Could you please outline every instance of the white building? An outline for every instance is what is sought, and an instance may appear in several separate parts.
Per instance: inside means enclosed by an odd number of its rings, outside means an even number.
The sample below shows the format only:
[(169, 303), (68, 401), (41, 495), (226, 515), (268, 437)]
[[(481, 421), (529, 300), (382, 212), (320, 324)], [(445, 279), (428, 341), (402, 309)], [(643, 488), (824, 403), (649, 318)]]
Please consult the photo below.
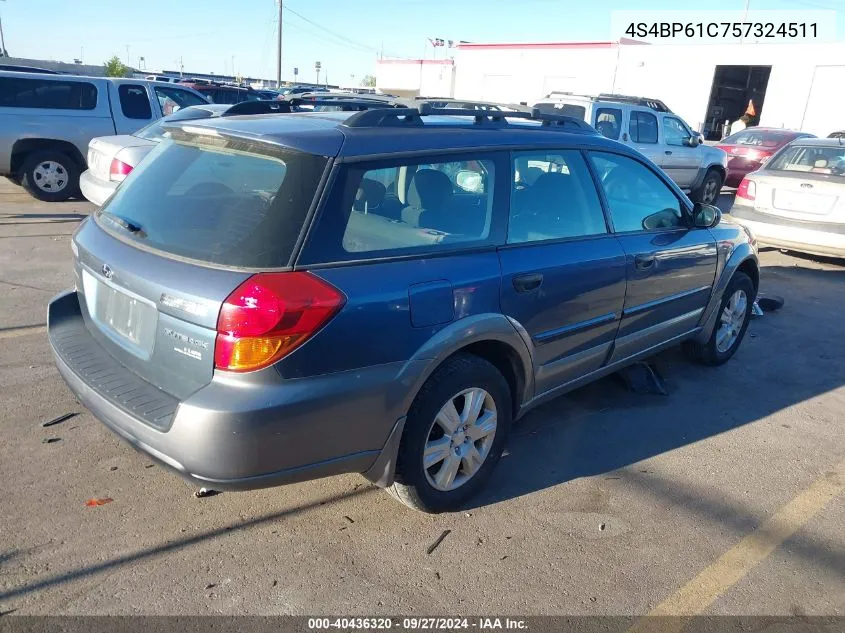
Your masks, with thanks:
[(532, 103), (555, 90), (586, 94), (611, 93), (645, 96), (662, 100), (692, 126), (714, 137), (725, 119), (734, 120), (744, 112), (749, 100), (753, 100), (761, 125), (801, 130), (824, 136), (837, 129), (845, 129), (845, 43), (746, 44), (646, 44), (631, 41), (518, 44), (459, 44), (453, 60), (384, 60), (377, 63), (377, 85), (385, 92), (496, 101)]

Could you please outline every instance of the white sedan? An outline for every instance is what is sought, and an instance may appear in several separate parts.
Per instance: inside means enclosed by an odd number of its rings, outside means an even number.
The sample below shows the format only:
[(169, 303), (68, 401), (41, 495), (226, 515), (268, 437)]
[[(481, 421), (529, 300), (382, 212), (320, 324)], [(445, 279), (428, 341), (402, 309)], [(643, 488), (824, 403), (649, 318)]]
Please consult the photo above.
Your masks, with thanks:
[(80, 175), (80, 188), (84, 197), (96, 205), (101, 206), (114, 192), (118, 186), (148, 153), (163, 139), (167, 137), (167, 132), (163, 125), (169, 122), (209, 118), (219, 116), (232, 106), (224, 104), (209, 104), (183, 108), (142, 128), (132, 135), (119, 135), (98, 137), (90, 140), (87, 159), (88, 169)]
[(740, 183), (730, 215), (737, 221), (750, 229), (760, 245), (768, 245), (813, 254), (845, 258), (845, 139), (821, 139), (801, 138), (787, 145), (771, 158), (761, 169), (746, 176)]

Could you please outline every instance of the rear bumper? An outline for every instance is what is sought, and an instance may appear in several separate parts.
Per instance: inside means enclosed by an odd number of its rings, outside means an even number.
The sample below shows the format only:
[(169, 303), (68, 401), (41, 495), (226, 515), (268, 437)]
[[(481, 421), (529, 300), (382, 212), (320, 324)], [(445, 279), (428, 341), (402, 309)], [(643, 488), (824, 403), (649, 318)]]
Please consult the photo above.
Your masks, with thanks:
[(81, 174), (79, 184), (81, 192), (86, 199), (100, 207), (114, 192), (118, 186), (118, 182), (105, 181), (92, 174), (91, 170), (87, 170)]
[[(197, 486), (226, 490), (242, 490), (273, 486), (343, 473), (368, 471), (377, 461), (400, 417), (384, 406), (387, 386), (396, 380), (397, 367), (383, 366), (356, 371), (354, 376), (333, 375), (285, 381), (280, 384), (247, 386), (219, 377), (182, 402), (173, 401), (175, 411), (169, 426), (154, 427), (145, 408), (165, 405), (174, 398), (145, 382), (143, 387), (129, 383), (145, 395), (138, 399), (114, 396), (128, 370), (104, 350), (86, 328), (75, 291), (57, 296), (49, 305), (48, 334), (58, 370), (76, 397), (107, 427), (137, 449)], [(161, 402), (145, 402), (157, 393)]]
[(845, 257), (845, 224), (820, 223), (799, 221), (759, 212), (747, 206), (735, 204), (730, 213), (731, 218), (750, 229), (760, 245), (771, 246), (824, 256)]

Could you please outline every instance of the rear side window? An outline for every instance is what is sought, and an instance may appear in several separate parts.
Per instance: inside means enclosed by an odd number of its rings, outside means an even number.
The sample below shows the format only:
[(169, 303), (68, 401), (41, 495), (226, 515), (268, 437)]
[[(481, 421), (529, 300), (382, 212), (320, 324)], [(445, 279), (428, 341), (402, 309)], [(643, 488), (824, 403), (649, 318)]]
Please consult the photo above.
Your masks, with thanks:
[(122, 112), (125, 117), (132, 119), (142, 119), (147, 120), (152, 118), (152, 114), (151, 105), (145, 87), (140, 85), (121, 84), (118, 88), (118, 94)]
[(618, 140), (621, 132), (622, 124), (622, 110), (614, 108), (598, 108), (595, 112), (595, 127), (598, 132), (606, 137), (614, 140)]
[(341, 174), (314, 230), (315, 235), (302, 258), (308, 263), (329, 262), (444, 250), (454, 246), (486, 243), (491, 234), (496, 167), (494, 160), (479, 156), (458, 160), (454, 159), (432, 162), (409, 159), (405, 161), (366, 167), (350, 166)]
[(200, 142), (187, 136), (187, 141), (162, 142), (140, 163), (97, 215), (99, 224), (122, 238), (172, 255), (224, 266), (255, 268), (283, 267), (287, 265), (308, 209), (311, 205), (327, 162), (327, 158), (285, 150), (277, 150), (259, 143), (218, 138)]
[(576, 150), (562, 150), (551, 152), (527, 152), (514, 154), (514, 179), (511, 197), (508, 243), (522, 243), (594, 235), (606, 233), (606, 226), (600, 201), (588, 168), (580, 152)]
[(83, 82), (60, 81), (49, 79), (37, 79), (6, 77), (0, 77), (0, 107), (11, 107), (78, 110), (92, 110), (96, 108), (97, 102), (97, 89), (94, 84)]
[(632, 142), (639, 143), (654, 144), (658, 142), (658, 125), (657, 118), (652, 114), (639, 111), (632, 111), (630, 121), (630, 136)]

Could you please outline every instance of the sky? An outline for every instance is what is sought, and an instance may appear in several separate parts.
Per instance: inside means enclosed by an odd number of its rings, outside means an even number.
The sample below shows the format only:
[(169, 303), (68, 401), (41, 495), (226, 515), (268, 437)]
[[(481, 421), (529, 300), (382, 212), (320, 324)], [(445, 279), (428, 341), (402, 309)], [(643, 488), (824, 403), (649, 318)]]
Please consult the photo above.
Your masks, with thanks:
[[(293, 68), (298, 67), (300, 81), (315, 81), (315, 61), (322, 62), (320, 80), (336, 84), (358, 84), (366, 74), (374, 74), (377, 56), (442, 58), (449, 53), (445, 48), (432, 49), (428, 37), (476, 42), (551, 42), (611, 39), (610, 27), (612, 10), (675, 10), (685, 5), (671, 0), (284, 0), (282, 80), (293, 80)], [(132, 4), (116, 0), (0, 0), (0, 12), (8, 52), (15, 57), (69, 61), (80, 57), (84, 63), (99, 64), (115, 54), (133, 66), (151, 70), (178, 69), (180, 58), (186, 72), (229, 74), (274, 79), (276, 74), (276, 41), (278, 8), (275, 0), (144, 0)], [(845, 0), (750, 0), (751, 9), (801, 10), (832, 9), (845, 14)], [(744, 10), (746, 0), (692, 0), (686, 8), (717, 10)], [(839, 19), (837, 39), (843, 39), (843, 21)]]

